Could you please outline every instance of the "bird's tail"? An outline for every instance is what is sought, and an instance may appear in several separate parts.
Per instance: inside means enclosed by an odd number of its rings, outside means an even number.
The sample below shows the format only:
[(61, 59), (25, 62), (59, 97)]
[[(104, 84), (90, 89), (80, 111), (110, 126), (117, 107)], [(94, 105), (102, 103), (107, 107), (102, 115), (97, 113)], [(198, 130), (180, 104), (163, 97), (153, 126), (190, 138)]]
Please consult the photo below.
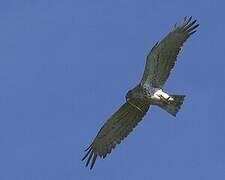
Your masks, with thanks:
[(159, 106), (162, 108), (172, 115), (175, 116), (176, 116), (177, 112), (180, 110), (181, 106), (183, 103), (185, 96), (186, 95), (171, 95), (169, 96), (173, 98), (172, 102), (171, 100), (169, 101), (167, 102), (169, 103)]

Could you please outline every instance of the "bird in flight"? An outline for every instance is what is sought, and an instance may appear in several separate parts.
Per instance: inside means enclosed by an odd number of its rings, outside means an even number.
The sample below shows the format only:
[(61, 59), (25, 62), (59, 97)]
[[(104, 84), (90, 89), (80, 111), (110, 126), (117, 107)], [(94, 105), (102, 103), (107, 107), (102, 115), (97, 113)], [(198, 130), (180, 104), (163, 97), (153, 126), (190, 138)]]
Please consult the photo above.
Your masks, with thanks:
[(120, 144), (123, 139), (133, 130), (145, 115), (149, 109), (150, 105), (154, 105), (158, 106), (174, 116), (175, 116), (180, 109), (186, 95), (181, 95), (169, 94), (163, 91), (163, 87), (171, 71), (174, 66), (179, 52), (183, 44), (190, 36), (196, 32), (196, 28), (200, 25), (196, 23), (196, 20), (192, 20), (192, 17), (185, 17), (182, 23), (174, 26), (173, 30), (169, 32), (167, 36), (160, 42), (157, 42), (153, 47), (147, 57), (144, 73), (140, 83), (134, 88), (128, 91), (126, 95), (126, 101), (107, 121), (101, 128), (93, 141), (87, 149), (82, 161), (87, 158), (86, 165), (87, 167), (90, 163), (90, 169), (92, 169), (98, 156), (104, 158), (115, 148), (117, 144)]

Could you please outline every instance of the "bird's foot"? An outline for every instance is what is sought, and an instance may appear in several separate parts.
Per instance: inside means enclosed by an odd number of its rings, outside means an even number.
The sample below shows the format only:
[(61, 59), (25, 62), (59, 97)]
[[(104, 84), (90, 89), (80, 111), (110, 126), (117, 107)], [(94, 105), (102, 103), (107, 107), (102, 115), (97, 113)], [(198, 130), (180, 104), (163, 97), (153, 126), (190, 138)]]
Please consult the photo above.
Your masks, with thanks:
[(168, 104), (168, 100), (161, 95), (158, 95), (158, 96), (163, 103)]
[(164, 103), (168, 105), (169, 103), (170, 105), (171, 97), (167, 97), (166, 99), (163, 95), (159, 95), (160, 100)]

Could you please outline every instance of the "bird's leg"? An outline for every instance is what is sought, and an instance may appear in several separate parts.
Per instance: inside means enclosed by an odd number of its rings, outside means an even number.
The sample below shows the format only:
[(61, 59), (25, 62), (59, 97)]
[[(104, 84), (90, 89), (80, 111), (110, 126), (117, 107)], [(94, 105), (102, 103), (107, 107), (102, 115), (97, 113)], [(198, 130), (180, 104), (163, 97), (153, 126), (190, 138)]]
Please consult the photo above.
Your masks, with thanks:
[(161, 99), (159, 100), (162, 100), (162, 102), (168, 105), (170, 103), (169, 98), (170, 100), (170, 97), (166, 98), (161, 95), (159, 95), (157, 96)]
[(160, 89), (161, 90), (159, 90), (154, 93), (154, 97), (155, 96), (159, 97), (157, 98), (161, 100), (160, 101), (167, 105), (171, 103), (173, 100), (173, 98), (168, 94), (164, 92)]

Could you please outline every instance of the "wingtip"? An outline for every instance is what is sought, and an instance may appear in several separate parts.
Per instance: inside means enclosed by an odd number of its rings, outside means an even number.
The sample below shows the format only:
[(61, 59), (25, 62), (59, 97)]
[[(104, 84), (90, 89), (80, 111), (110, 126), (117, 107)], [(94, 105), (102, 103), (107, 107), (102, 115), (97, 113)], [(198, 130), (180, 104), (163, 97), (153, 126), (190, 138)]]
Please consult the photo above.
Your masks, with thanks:
[(194, 18), (191, 16), (186, 16), (185, 15), (184, 20), (188, 20)]
[(192, 33), (193, 35), (196, 31), (196, 29), (199, 25), (199, 23), (197, 23), (197, 19), (193, 19), (192, 21), (192, 16), (191, 16), (187, 19), (189, 20), (184, 21), (184, 22), (181, 26), (180, 30), (183, 32), (189, 33), (188, 34), (188, 38)]
[(96, 161), (98, 155), (97, 155), (91, 147), (93, 146), (89, 146), (85, 151), (87, 151), (88, 149), (88, 151), (85, 155), (81, 160), (82, 161), (84, 161), (87, 157), (87, 160), (85, 164), (85, 167), (88, 167), (90, 164), (90, 170), (93, 168)]
[(90, 165), (90, 170), (93, 168), (97, 158), (97, 154), (94, 154), (94, 157), (92, 158), (91, 167)]
[(89, 156), (85, 166), (87, 167), (89, 164), (94, 152), (92, 150), (91, 153)]
[(85, 160), (90, 153), (91, 151), (91, 149), (89, 149), (89, 150), (81, 160), (81, 161)]
[(91, 144), (84, 150), (87, 151), (92, 147), (92, 144)]

